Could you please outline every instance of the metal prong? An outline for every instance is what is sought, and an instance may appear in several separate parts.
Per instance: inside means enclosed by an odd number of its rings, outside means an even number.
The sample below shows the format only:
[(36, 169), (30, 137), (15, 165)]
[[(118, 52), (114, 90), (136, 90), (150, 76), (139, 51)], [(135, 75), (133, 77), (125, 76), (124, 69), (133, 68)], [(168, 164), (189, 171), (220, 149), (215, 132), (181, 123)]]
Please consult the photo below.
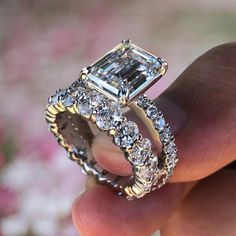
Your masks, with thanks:
[(125, 44), (130, 44), (131, 42), (131, 40), (130, 39), (129, 39), (122, 40), (122, 43)]
[(121, 106), (125, 107), (127, 105), (129, 98), (128, 100), (129, 96), (129, 90), (125, 87), (122, 88), (121, 86), (118, 96), (120, 98), (118, 99)]
[(81, 79), (85, 79), (89, 72), (90, 72), (91, 68), (90, 66), (83, 68), (80, 73), (80, 77)]

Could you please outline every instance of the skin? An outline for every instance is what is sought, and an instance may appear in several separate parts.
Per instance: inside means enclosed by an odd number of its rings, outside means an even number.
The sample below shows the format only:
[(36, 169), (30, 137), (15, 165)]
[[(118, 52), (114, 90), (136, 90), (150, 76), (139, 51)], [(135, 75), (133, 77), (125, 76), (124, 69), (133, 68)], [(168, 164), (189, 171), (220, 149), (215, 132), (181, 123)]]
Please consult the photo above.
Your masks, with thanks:
[[(194, 61), (160, 97), (156, 100), (157, 106), (161, 108), (167, 120), (174, 128), (179, 159), (177, 167), (173, 176), (168, 184), (141, 199), (130, 201), (116, 195), (107, 187), (95, 184), (91, 179), (88, 183), (87, 191), (74, 202), (72, 210), (73, 223), (81, 236), (112, 236), (149, 236), (159, 228), (163, 236), (202, 235), (214, 236), (229, 235), (236, 235), (236, 206), (235, 202), (236, 196), (236, 182), (235, 167), (229, 167), (228, 164), (236, 161), (236, 147), (235, 143), (236, 133), (236, 43), (229, 43), (217, 47), (210, 50)], [(130, 174), (130, 167), (116, 147), (107, 149), (107, 138), (98, 136), (94, 141), (92, 149), (96, 158), (101, 165), (114, 172), (126, 175)], [(145, 133), (145, 128), (139, 123), (140, 130)]]

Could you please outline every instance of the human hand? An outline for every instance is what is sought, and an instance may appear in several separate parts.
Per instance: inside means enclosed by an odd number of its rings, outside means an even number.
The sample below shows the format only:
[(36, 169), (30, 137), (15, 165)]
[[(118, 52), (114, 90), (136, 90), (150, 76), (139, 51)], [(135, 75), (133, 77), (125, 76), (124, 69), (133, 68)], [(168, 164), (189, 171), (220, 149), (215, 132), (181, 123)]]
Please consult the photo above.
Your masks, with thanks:
[[(81, 236), (150, 236), (155, 230), (160, 229), (163, 236), (194, 236), (205, 235), (209, 236), (228, 235), (236, 235), (236, 202), (236, 172), (233, 167), (223, 168), (235, 160), (236, 154), (236, 43), (228, 43), (212, 49), (193, 62), (165, 92), (156, 100), (157, 106), (161, 108), (168, 122), (174, 126), (179, 161), (174, 173), (168, 184), (143, 198), (129, 201), (122, 197), (117, 196), (107, 187), (89, 182), (87, 191), (74, 202), (72, 214), (74, 223)], [(93, 145), (93, 152), (99, 163), (110, 170), (124, 174), (130, 174), (130, 168), (126, 161), (120, 157), (120, 153), (115, 150), (101, 148), (104, 141), (100, 138), (96, 138)]]

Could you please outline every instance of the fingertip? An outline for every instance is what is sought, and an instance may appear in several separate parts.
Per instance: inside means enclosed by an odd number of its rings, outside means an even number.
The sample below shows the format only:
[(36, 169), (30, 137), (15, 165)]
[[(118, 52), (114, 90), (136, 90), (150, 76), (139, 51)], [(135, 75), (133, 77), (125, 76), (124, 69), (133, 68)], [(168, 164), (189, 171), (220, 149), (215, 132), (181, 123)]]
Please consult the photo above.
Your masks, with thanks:
[(149, 194), (143, 198), (130, 201), (123, 197), (118, 196), (112, 191), (108, 187), (99, 185), (95, 186), (91, 189), (83, 194), (80, 198), (76, 199), (73, 205), (72, 215), (75, 226), (79, 233), (84, 236), (97, 235), (109, 236), (112, 235), (117, 236), (121, 235), (138, 236), (149, 236), (164, 223), (173, 212), (186, 193), (187, 187), (183, 184), (168, 184), (161, 189)]
[(107, 208), (108, 203), (112, 201), (111, 198), (114, 193), (109, 189), (105, 186), (98, 185), (94, 186), (87, 191), (73, 202), (72, 209), (72, 217), (75, 227), (79, 234), (83, 236), (98, 235), (108, 236), (113, 235), (121, 235), (119, 234), (114, 234), (114, 232), (119, 229), (115, 229), (111, 226), (112, 216), (112, 209), (110, 212), (108, 206)]

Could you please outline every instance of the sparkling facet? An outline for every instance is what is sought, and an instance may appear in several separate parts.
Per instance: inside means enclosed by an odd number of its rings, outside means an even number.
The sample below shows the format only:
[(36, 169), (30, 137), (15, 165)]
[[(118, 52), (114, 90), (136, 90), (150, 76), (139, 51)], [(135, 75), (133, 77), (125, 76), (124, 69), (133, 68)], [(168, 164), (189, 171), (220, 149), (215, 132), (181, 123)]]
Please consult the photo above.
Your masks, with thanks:
[(165, 128), (160, 135), (160, 137), (161, 141), (166, 143), (170, 141), (172, 137), (172, 135), (170, 129), (171, 128)]
[(139, 130), (137, 126), (134, 122), (130, 121), (126, 122), (121, 124), (117, 133), (114, 137), (114, 141), (118, 146), (126, 148), (131, 147), (132, 145), (136, 140), (138, 138)]
[(80, 100), (80, 98), (85, 96), (87, 92), (87, 90), (83, 87), (78, 87), (75, 93), (76, 97), (76, 100)]
[(138, 106), (139, 106), (143, 108), (147, 108), (150, 104), (151, 100), (146, 96), (140, 96), (137, 101)]
[(90, 116), (92, 114), (93, 108), (92, 109), (91, 104), (90, 97), (86, 95), (88, 94), (81, 92), (83, 91), (79, 91), (82, 93), (77, 94), (77, 106), (79, 113), (83, 116)]
[(177, 157), (176, 153), (174, 153), (167, 155), (167, 156), (165, 160), (166, 169), (167, 169), (170, 175), (172, 174), (170, 173), (174, 171), (173, 170), (175, 167), (178, 160), (177, 161)]
[(109, 103), (105, 97), (100, 93), (99, 93), (95, 90), (91, 90), (93, 91), (90, 91), (88, 96), (90, 96), (91, 101), (91, 105), (94, 107), (101, 108), (99, 107), (103, 107)]
[(143, 165), (146, 159), (152, 155), (151, 148), (151, 143), (149, 139), (145, 138), (135, 143), (135, 146), (130, 150), (128, 158), (134, 165)]
[(140, 144), (139, 143), (140, 146), (141, 147), (146, 150), (151, 150), (151, 142), (148, 138), (144, 138), (139, 142)]
[(77, 90), (78, 88), (79, 87), (84, 86), (84, 81), (80, 79), (76, 79), (78, 80), (74, 81), (70, 87), (70, 91), (73, 92)]
[(158, 111), (156, 107), (151, 105), (152, 106), (147, 107), (147, 108), (146, 112), (148, 117), (152, 119), (155, 119), (157, 117)]
[(109, 106), (101, 107), (98, 111), (96, 115), (96, 121), (97, 125), (100, 129), (107, 130), (113, 128), (115, 128), (122, 119), (122, 115), (120, 110), (117, 104), (113, 103)]
[(67, 93), (62, 97), (61, 101), (63, 105), (63, 106), (68, 107), (72, 106), (73, 105), (75, 101), (75, 97)]
[(87, 75), (87, 80), (88, 84), (93, 86), (94, 88), (98, 90), (102, 88), (104, 92), (111, 97), (116, 101), (119, 101), (120, 91), (124, 84), (128, 91), (127, 98), (130, 100), (142, 92), (143, 87), (147, 87), (151, 85), (155, 80), (161, 77), (163, 73), (166, 69), (166, 64), (160, 58), (156, 57), (133, 44), (129, 43), (121, 43), (117, 47), (107, 54), (102, 58), (91, 66), (91, 69)]
[(157, 162), (158, 161), (154, 160), (150, 162), (149, 165), (142, 166), (138, 168), (137, 175), (138, 176), (142, 179), (144, 179), (146, 181), (153, 181), (158, 173), (159, 171), (159, 169), (157, 167)]
[(164, 129), (166, 124), (165, 119), (161, 117), (157, 117), (155, 121), (154, 122), (155, 128), (156, 128), (160, 131)]
[(60, 97), (65, 94), (65, 91), (63, 90), (57, 90), (55, 95), (51, 96), (49, 99), (49, 104), (56, 105), (59, 101)]
[(176, 152), (177, 151), (176, 144), (175, 146), (174, 142), (172, 142), (168, 143), (165, 147), (164, 145), (164, 152), (171, 154)]
[(146, 181), (152, 181), (159, 172), (158, 165), (157, 167), (158, 163), (158, 160), (156, 156), (153, 156), (155, 157), (149, 159), (148, 163), (145, 164), (147, 165), (142, 166), (137, 168), (137, 174), (140, 178), (145, 180)]

